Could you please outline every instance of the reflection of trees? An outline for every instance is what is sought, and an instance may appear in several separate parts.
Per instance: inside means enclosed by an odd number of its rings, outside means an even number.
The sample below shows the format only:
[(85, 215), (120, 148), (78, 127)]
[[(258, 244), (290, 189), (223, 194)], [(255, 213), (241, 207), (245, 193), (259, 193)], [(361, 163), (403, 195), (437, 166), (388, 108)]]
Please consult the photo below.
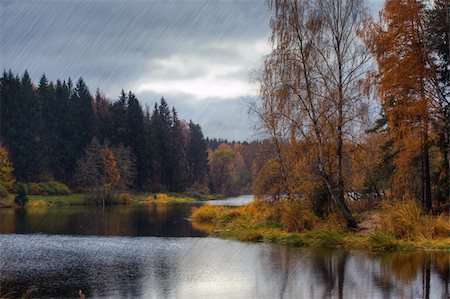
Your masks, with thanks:
[(1, 233), (36, 233), (55, 234), (88, 235), (129, 236), (204, 236), (205, 232), (194, 227), (186, 219), (190, 214), (191, 206), (185, 205), (154, 205), (136, 206), (126, 205), (102, 207), (98, 206), (31, 207), (24, 209), (7, 208), (0, 211), (1, 227)]
[(348, 253), (347, 251), (325, 250), (317, 250), (312, 253), (313, 267), (318, 271), (315, 271), (316, 276), (321, 282), (324, 286), (322, 298), (329, 298), (334, 297), (335, 292), (337, 291), (338, 298), (343, 298), (343, 294), (345, 282), (345, 276)]
[(291, 285), (294, 272), (301, 265), (300, 260), (302, 256), (299, 250), (297, 249), (284, 246), (278, 246), (276, 245), (270, 246), (269, 245), (261, 251), (262, 258), (257, 259), (263, 263), (260, 265), (255, 265), (254, 268), (256, 272), (256, 277), (259, 278), (259, 274), (263, 274), (264, 278), (263, 282), (269, 282), (275, 299), (275, 294), (278, 294), (278, 298), (292, 297), (289, 293), (289, 288)]
[[(314, 297), (313, 285), (318, 285), (322, 293), (317, 298), (332, 298), (330, 297), (344, 298), (344, 291), (347, 262), (349, 255), (347, 251), (325, 250), (321, 249), (305, 250), (281, 246), (270, 246), (267, 251), (262, 251), (266, 258), (260, 259), (268, 264), (261, 266), (266, 269), (262, 273), (267, 276), (266, 280), (276, 284), (275, 286), (274, 293), (278, 294), (278, 298), (291, 297), (299, 297), (298, 292), (302, 291), (304, 296), (310, 297)], [(306, 295), (308, 290), (304, 289), (292, 289), (300, 285), (300, 280), (302, 281), (301, 286), (311, 286), (310, 294)], [(311, 274), (312, 276), (306, 275)]]
[(450, 298), (449, 290), (450, 280), (450, 254), (447, 252), (441, 252), (432, 255), (432, 264), (437, 273), (441, 280), (443, 285), (443, 290), (444, 298)]
[(404, 288), (411, 286), (420, 278), (420, 287), (421, 297), (426, 298), (430, 298), (430, 283), (433, 271), (441, 278), (443, 287), (442, 294), (446, 299), (448, 296), (449, 272), (450, 258), (449, 254), (445, 252), (432, 252), (416, 251), (414, 252), (398, 252), (378, 255), (374, 258), (379, 261), (380, 271), (379, 275), (374, 274), (372, 275), (376, 285), (380, 286), (386, 298), (391, 296), (394, 286), (398, 286), (404, 292)]

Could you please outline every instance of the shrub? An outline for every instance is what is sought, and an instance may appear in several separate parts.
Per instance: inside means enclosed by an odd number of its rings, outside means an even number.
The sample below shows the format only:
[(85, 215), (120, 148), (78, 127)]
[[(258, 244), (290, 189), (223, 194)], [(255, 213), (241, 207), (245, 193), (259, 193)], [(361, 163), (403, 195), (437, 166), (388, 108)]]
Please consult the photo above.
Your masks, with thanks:
[(160, 193), (156, 194), (156, 200), (164, 200), (168, 198), (169, 196), (167, 194), (163, 193)]
[(65, 184), (55, 181), (50, 181), (46, 182), (34, 183), (29, 183), (27, 184), (28, 192), (29, 194), (34, 195), (68, 195), (71, 193), (69, 189)]
[(17, 205), (24, 206), (28, 200), (27, 191), (28, 193), (26, 184), (22, 183), (18, 183), (17, 186), (17, 194), (15, 198), (15, 202)]
[(305, 201), (297, 200), (292, 201), (286, 201), (282, 202), (281, 218), (280, 222), (284, 230), (291, 232), (296, 231), (300, 232), (306, 230), (310, 230), (314, 228), (319, 221), (318, 216), (314, 215), (310, 206)]
[(185, 191), (185, 194), (190, 197), (201, 200), (202, 199), (206, 198), (209, 194), (209, 190), (207, 186), (196, 183), (197, 184), (194, 184), (189, 188)]
[(255, 200), (242, 208), (242, 214), (248, 216), (254, 221), (259, 222), (263, 222), (274, 223), (279, 222), (280, 208), (280, 202), (270, 202), (262, 200)]
[(0, 199), (4, 199), (7, 198), (8, 194), (9, 194), (8, 191), (4, 185), (0, 184)]
[(127, 204), (133, 202), (133, 196), (127, 193), (119, 193), (115, 198), (116, 203)]

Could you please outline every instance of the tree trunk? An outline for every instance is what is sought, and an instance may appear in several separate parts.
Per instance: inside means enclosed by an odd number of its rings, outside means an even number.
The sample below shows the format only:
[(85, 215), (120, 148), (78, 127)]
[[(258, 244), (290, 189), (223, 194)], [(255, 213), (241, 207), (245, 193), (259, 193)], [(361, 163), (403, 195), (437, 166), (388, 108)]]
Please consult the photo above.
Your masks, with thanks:
[(423, 168), (424, 172), (423, 176), (424, 180), (423, 185), (424, 183), (424, 201), (426, 211), (431, 213), (432, 209), (431, 187), (430, 176), (429, 155), (428, 132), (428, 118), (426, 118), (425, 121), (424, 125), (423, 140)]
[(342, 128), (338, 126), (338, 143), (336, 153), (337, 153), (338, 161), (338, 195), (336, 199), (336, 203), (338, 207), (345, 219), (348, 227), (352, 229), (357, 228), (357, 221), (352, 215), (345, 202), (345, 198), (344, 193), (345, 193), (344, 186), (343, 174), (342, 165), (342, 150), (343, 146), (342, 133)]

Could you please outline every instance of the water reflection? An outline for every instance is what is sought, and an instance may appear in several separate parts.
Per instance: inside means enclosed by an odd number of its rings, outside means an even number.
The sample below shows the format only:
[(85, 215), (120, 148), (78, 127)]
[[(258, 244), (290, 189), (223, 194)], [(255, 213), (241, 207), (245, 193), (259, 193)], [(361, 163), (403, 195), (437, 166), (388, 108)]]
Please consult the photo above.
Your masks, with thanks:
[(17, 296), (32, 288), (34, 297), (75, 297), (79, 288), (89, 297), (109, 296), (155, 298), (448, 298), (449, 280), (449, 254), (444, 252), (422, 252), (375, 255), (363, 252), (296, 249), (277, 245), (241, 243), (210, 238), (98, 237), (83, 237), (9, 234), (0, 236), (0, 285), (2, 294), (12, 292)]
[(188, 236), (197, 237), (206, 235), (203, 231), (194, 228), (187, 219), (190, 215), (191, 205), (160, 205), (152, 204), (145, 206), (139, 206), (125, 205), (108, 207), (94, 206), (50, 207), (43, 207), (20, 209), (9, 208), (0, 210), (0, 233), (7, 233), (32, 234), (34, 233), (76, 235), (130, 236), (154, 236), (169, 237)]

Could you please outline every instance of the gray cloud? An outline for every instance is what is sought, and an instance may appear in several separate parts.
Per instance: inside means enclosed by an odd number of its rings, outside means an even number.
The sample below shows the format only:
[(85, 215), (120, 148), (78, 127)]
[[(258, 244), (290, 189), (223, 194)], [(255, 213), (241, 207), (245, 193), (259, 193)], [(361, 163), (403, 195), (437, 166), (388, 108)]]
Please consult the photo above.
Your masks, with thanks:
[[(252, 87), (248, 80), (251, 69), (258, 67), (264, 53), (264, 45), (269, 35), (269, 14), (264, 0), (248, 1), (71, 1), (10, 1), (0, 0), (0, 57), (2, 68), (22, 72), (27, 68), (35, 81), (44, 72), (51, 79), (71, 77), (75, 79), (82, 76), (93, 91), (98, 87), (109, 97), (115, 99), (122, 88), (135, 91), (141, 100), (151, 104), (163, 95), (168, 98), (170, 104), (177, 107), (182, 117), (200, 123), (203, 127), (206, 135), (234, 139), (247, 139), (253, 136), (240, 97), (249, 91)], [(173, 91), (166, 91), (164, 85), (172, 87)], [(375, 7), (380, 5), (379, 0), (373, 0)]]

